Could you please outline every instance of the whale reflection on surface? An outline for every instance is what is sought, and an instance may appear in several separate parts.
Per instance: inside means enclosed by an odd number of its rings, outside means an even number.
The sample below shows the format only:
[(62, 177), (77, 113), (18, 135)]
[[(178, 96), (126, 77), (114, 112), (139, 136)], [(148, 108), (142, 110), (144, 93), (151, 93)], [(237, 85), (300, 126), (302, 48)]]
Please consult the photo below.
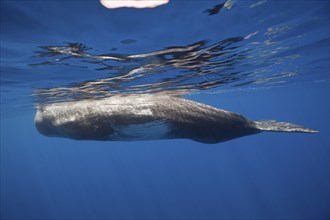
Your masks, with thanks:
[[(296, 75), (295, 70), (290, 68), (275, 72), (268, 66), (273, 65), (280, 65), (287, 59), (294, 59), (298, 57), (291, 54), (280, 59), (272, 57), (275, 53), (285, 49), (279, 45), (269, 44), (269, 42), (260, 42), (258, 47), (254, 46), (259, 43), (250, 39), (259, 33), (255, 32), (245, 36), (232, 37), (213, 43), (205, 41), (201, 41), (185, 46), (171, 46), (158, 51), (136, 54), (124, 54), (114, 53), (98, 54), (88, 53), (93, 49), (80, 43), (68, 43), (63, 46), (40, 46), (41, 50), (36, 52), (35, 58), (40, 61), (30, 65), (36, 67), (54, 65), (63, 65), (74, 68), (87, 68), (96, 74), (92, 79), (83, 81), (79, 80), (55, 87), (39, 88), (34, 90), (34, 97), (38, 103), (47, 103), (112, 97), (115, 94), (130, 94), (151, 93), (182, 94), (221, 87), (225, 88), (232, 87), (267, 85), (282, 83), (287, 79)], [(97, 76), (100, 72), (103, 76)]]

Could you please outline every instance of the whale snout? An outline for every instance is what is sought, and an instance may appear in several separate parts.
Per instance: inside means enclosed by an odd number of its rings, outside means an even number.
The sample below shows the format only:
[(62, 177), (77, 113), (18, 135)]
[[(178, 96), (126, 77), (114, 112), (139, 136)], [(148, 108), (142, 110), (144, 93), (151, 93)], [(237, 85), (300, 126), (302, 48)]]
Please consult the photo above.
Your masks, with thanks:
[(54, 124), (54, 119), (48, 115), (44, 109), (42, 108), (38, 108), (34, 121), (36, 128), (40, 133), (46, 136), (60, 136), (60, 135), (57, 128)]
[(106, 121), (104, 121), (102, 117), (100, 118), (96, 116), (87, 117), (83, 114), (79, 114), (79, 112), (73, 111), (72, 112), (64, 110), (59, 112), (57, 106), (47, 106), (38, 108), (34, 121), (37, 130), (42, 134), (46, 136), (53, 137), (64, 137), (79, 140), (107, 140), (112, 133), (114, 132), (111, 126), (111, 124)]

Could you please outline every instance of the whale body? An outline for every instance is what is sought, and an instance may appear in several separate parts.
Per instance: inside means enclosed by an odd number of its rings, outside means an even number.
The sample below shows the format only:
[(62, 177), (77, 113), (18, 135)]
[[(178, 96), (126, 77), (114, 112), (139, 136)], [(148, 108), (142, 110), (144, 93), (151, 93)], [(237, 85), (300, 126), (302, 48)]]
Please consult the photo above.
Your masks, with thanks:
[(35, 118), (35, 126), (40, 133), (47, 136), (56, 137), (62, 137), (80, 140), (99, 140), (122, 141), (148, 140), (169, 139), (189, 139), (204, 143), (217, 143), (248, 135), (256, 134), (265, 131), (292, 132), (301, 132), (312, 133), (317, 131), (297, 125), (285, 122), (269, 121), (252, 121), (236, 113), (230, 112), (192, 101), (176, 96), (148, 94), (134, 95), (118, 95), (98, 100), (89, 100), (48, 104), (38, 106), (37, 112)]

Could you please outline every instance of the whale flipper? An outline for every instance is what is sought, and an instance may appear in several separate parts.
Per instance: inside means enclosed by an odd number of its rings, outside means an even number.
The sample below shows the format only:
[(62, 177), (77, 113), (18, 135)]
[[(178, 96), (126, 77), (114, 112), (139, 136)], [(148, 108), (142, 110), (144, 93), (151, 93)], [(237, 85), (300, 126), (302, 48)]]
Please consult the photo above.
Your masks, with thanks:
[(263, 131), (276, 132), (289, 132), (308, 133), (315, 133), (319, 131), (315, 130), (298, 125), (286, 122), (280, 122), (273, 120), (263, 120), (261, 121), (255, 121), (256, 127), (261, 130)]

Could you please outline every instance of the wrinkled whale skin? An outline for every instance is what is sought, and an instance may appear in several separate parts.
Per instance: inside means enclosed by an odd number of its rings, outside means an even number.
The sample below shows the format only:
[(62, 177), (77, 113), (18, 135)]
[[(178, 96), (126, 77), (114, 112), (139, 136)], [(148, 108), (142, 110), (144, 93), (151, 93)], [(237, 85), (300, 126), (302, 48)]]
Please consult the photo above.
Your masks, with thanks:
[(57, 103), (38, 106), (38, 108), (35, 118), (35, 124), (38, 131), (47, 136), (63, 137), (80, 140), (104, 140), (123, 141), (146, 140), (169, 139), (190, 139), (204, 143), (217, 143), (244, 136), (258, 133), (262, 131), (256, 127), (256, 123), (236, 113), (230, 112), (192, 101), (176, 96), (144, 94), (138, 95), (119, 95), (97, 100), (86, 100), (82, 101)]

